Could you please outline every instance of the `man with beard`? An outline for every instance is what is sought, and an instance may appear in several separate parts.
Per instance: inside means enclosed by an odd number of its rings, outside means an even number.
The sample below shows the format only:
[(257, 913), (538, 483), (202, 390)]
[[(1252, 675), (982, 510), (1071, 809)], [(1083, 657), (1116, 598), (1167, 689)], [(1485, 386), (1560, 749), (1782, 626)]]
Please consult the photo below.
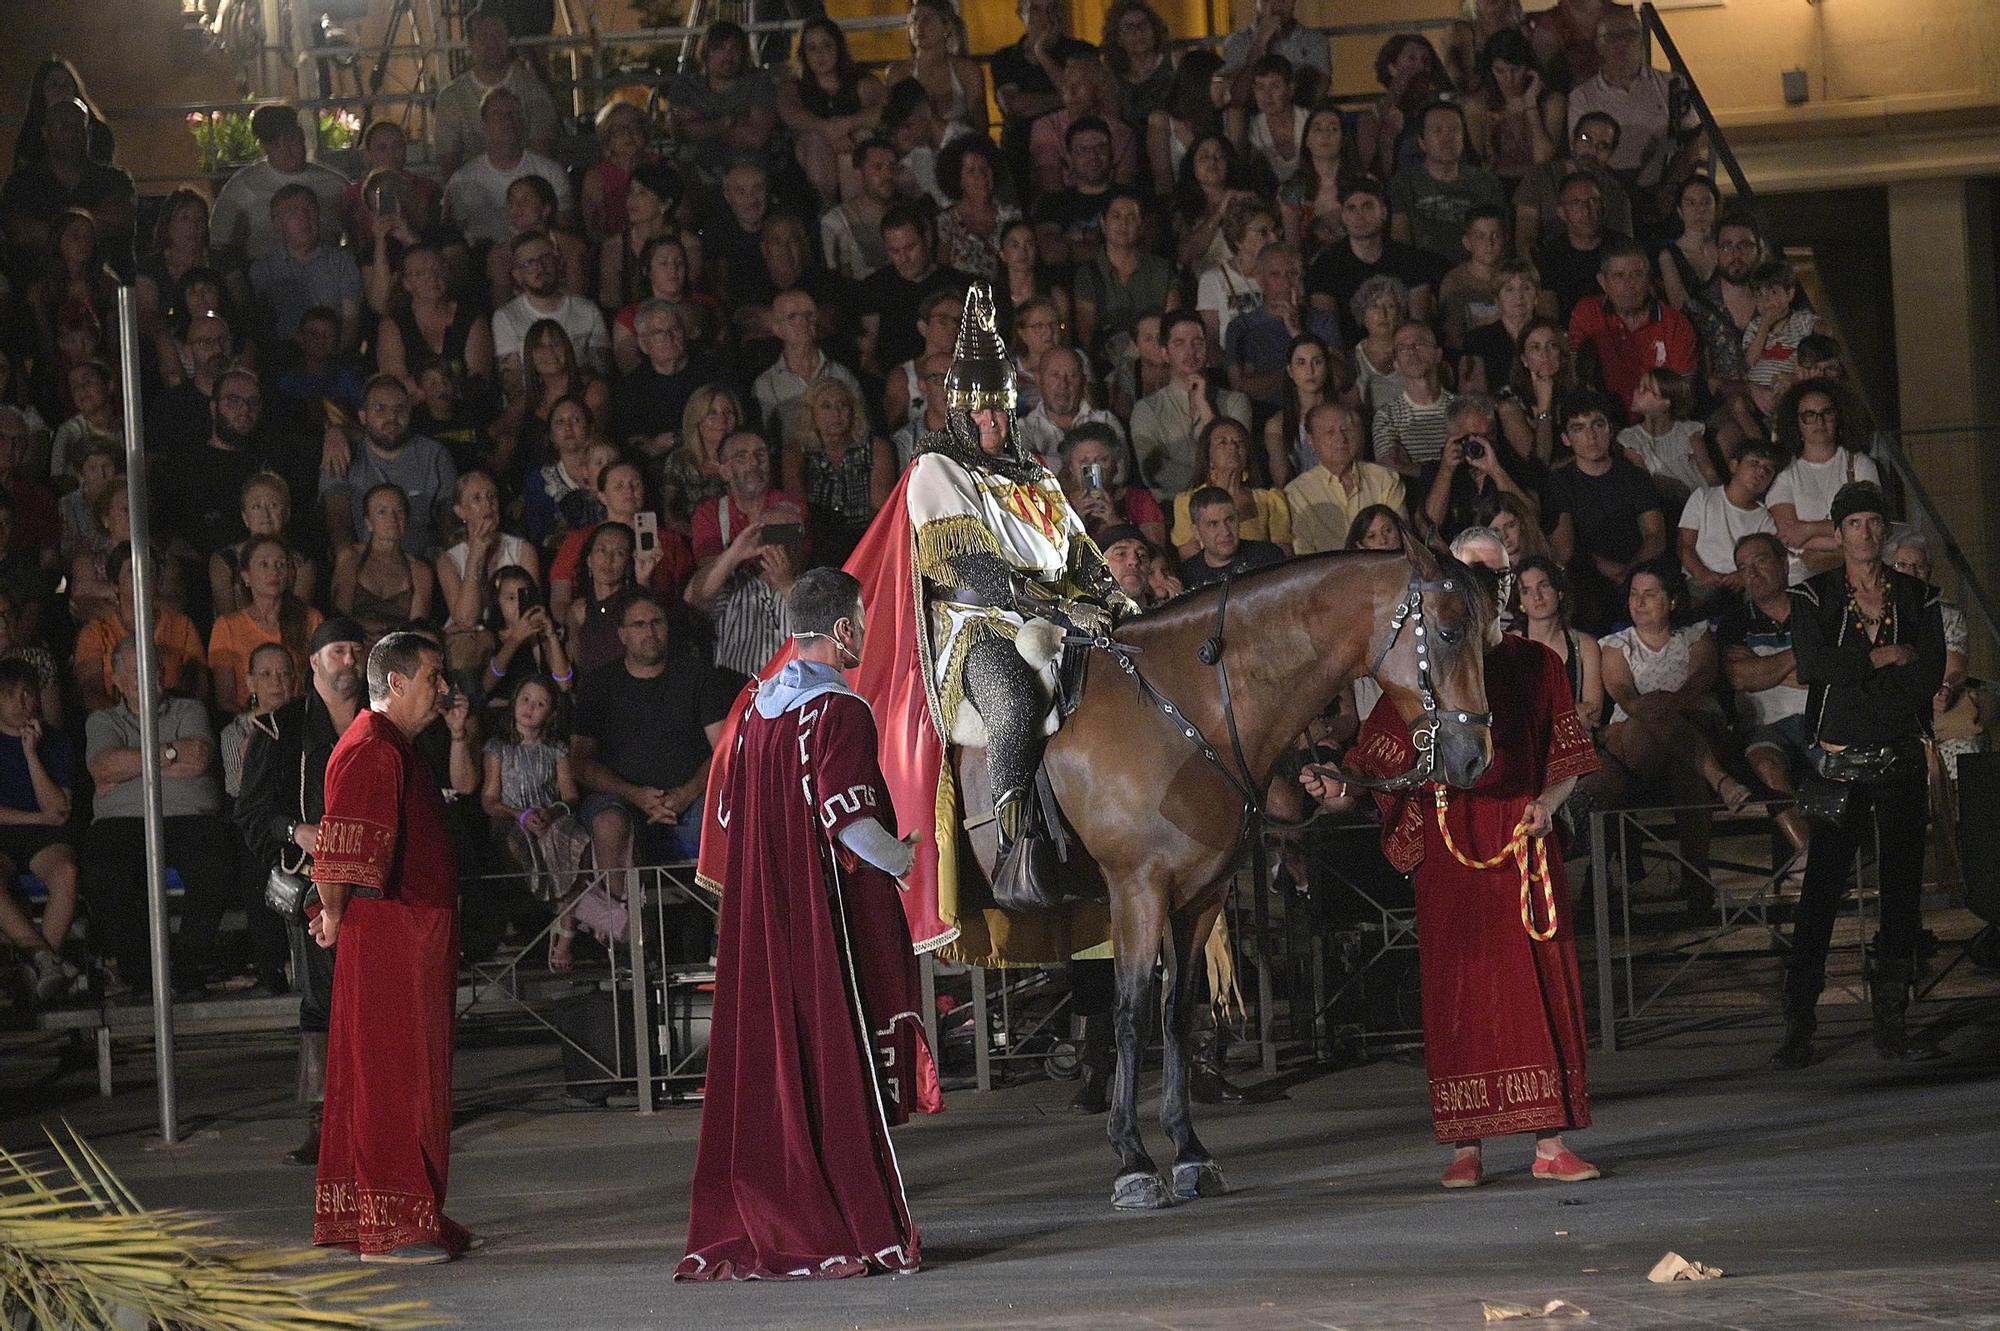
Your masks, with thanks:
[[(244, 752), (242, 788), (233, 814), (249, 853), (264, 867), (294, 875), (308, 875), (325, 806), (324, 786), (328, 756), (363, 705), (362, 653), (363, 629), (352, 619), (338, 617), (324, 621), (311, 637), (311, 688), (253, 724)], [(333, 983), (333, 953), (311, 944), (302, 913), (285, 919), (300, 996), (297, 1099), (308, 1108), (310, 1127), (303, 1143), (284, 1157), (289, 1164), (307, 1166), (317, 1164), (325, 1081), (326, 1041)]]
[(1743, 389), (1746, 379), (1743, 332), (1757, 313), (1756, 297), (1750, 286), (1751, 275), (1762, 262), (1765, 251), (1762, 234), (1754, 218), (1738, 208), (1724, 213), (1717, 226), (1717, 265), (1709, 280), (1689, 295), (1683, 311), (1696, 330), (1703, 357), (1702, 369), (1709, 392), (1724, 400), (1725, 409), (1715, 414), (1710, 428), (1726, 452), (1737, 437), (1731, 414), (1726, 408), (1726, 400)]
[[(1428, 320), (1435, 311), (1435, 292), (1449, 266), (1414, 246), (1389, 238), (1390, 213), (1387, 191), (1381, 183), (1363, 176), (1351, 183), (1342, 196), (1341, 219), (1347, 235), (1321, 251), (1306, 273), (1306, 289), (1313, 308), (1348, 322), (1352, 317), (1351, 302), (1363, 282), (1382, 273), (1398, 278), (1408, 290), (1411, 317)], [(1360, 338), (1363, 331), (1348, 325), (1341, 341), (1349, 346)]]
[(312, 877), (321, 900), (309, 913), (314, 942), (337, 953), (327, 1045), (326, 1098), (313, 1208), (315, 1244), (357, 1250), (364, 1262), (431, 1264), (450, 1260), (470, 1246), (471, 1234), (443, 1213), (450, 1151), (454, 1004), (459, 953), (457, 865), (436, 775), (411, 742), (436, 719), (450, 691), (440, 648), (417, 633), (393, 632), (374, 645), (367, 666), (369, 706), (345, 729), (327, 762), (324, 813), (314, 843)]
[(233, 346), (232, 328), (220, 313), (192, 313), (185, 332), (177, 338), (176, 350), (182, 363), (190, 365), (190, 372), (179, 383), (147, 394), (145, 437), (148, 451), (177, 462), (197, 449), (212, 436), (211, 404), (220, 375), (231, 365)]
[[(261, 462), (253, 446), (261, 418), (261, 390), (256, 376), (245, 368), (226, 369), (214, 382), (211, 394), (211, 428), (204, 443), (177, 454), (159, 476), (164, 534), (185, 543), (188, 553), (203, 559), (242, 534), (240, 495), (243, 484), (261, 469)], [(218, 614), (235, 607), (215, 607)]]
[(385, 373), (372, 376), (364, 390), (359, 433), (343, 426), (329, 427), (319, 490), (328, 535), (336, 553), (366, 536), (363, 515), (365, 495), (377, 485), (390, 484), (401, 488), (408, 500), (409, 522), (403, 537), (403, 549), (418, 558), (433, 559), (439, 548), (438, 538), (455, 492), (457, 472), (448, 450), (436, 441), (410, 432), (411, 406), (408, 388), (399, 376)]
[[(1535, 1132), (1532, 1176), (1539, 1181), (1579, 1182), (1599, 1178), (1598, 1169), (1566, 1148), (1561, 1133), (1589, 1126), (1582, 999), (1562, 850), (1566, 839), (1554, 820), (1578, 777), (1600, 765), (1572, 700), (1562, 663), (1547, 647), (1499, 630), (1492, 622), (1485, 657), (1485, 681), (1492, 719), (1492, 764), (1471, 790), (1451, 792), (1428, 781), (1409, 791), (1377, 793), (1384, 851), (1397, 870), (1413, 874), (1419, 935), (1425, 1056), (1436, 1139), (1456, 1150), (1440, 1181), (1445, 1188), (1469, 1188), (1485, 1182), (1480, 1141), (1489, 1135)], [(1348, 760), (1357, 772), (1382, 779), (1410, 771), (1420, 756), (1394, 704), (1385, 698), (1372, 711)], [(1471, 565), (1493, 599), (1504, 605), (1510, 566), (1503, 542), (1492, 528), (1470, 527), (1452, 543), (1453, 554)], [(1358, 793), (1324, 767), (1308, 766), (1300, 777), (1307, 790), (1331, 811), (1350, 808)]]
[(514, 237), (512, 249), (513, 278), (519, 294), (493, 314), (494, 352), (503, 376), (515, 382), (524, 371), (523, 348), (530, 329), (542, 319), (553, 319), (562, 326), (571, 343), (578, 364), (605, 375), (611, 369), (611, 341), (602, 311), (591, 299), (561, 292), (561, 259), (549, 233), (533, 229)]
[(919, 308), (930, 294), (948, 288), (963, 292), (971, 280), (956, 268), (939, 266), (934, 257), (934, 228), (925, 210), (916, 204), (901, 203), (889, 208), (881, 230), (891, 263), (859, 284), (856, 305), (860, 313), (859, 353), (863, 371), (883, 377), (924, 351), (922, 334), (908, 313)]
[(1104, 528), (1097, 536), (1106, 565), (1121, 591), (1143, 610), (1151, 609), (1183, 591), (1181, 581), (1167, 570), (1158, 553), (1136, 525), (1121, 523)]
[(782, 603), (798, 573), (805, 570), (808, 551), (802, 526), (807, 509), (804, 499), (773, 487), (769, 446), (759, 434), (741, 430), (725, 439), (717, 453), (727, 492), (703, 502), (692, 515), (692, 538), (697, 566), (685, 592), (687, 603), (710, 614), (716, 622), (716, 664), (752, 676), (784, 642)]

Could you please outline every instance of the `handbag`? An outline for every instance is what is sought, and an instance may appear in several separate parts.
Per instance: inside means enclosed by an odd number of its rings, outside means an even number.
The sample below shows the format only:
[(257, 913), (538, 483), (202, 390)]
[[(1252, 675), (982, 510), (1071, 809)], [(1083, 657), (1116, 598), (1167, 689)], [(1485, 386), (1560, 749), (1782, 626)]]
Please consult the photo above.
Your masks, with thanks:
[(280, 866), (273, 866), (268, 874), (264, 891), (264, 901), (267, 907), (283, 919), (289, 921), (301, 918), (306, 896), (314, 885), (307, 875), (286, 870)]

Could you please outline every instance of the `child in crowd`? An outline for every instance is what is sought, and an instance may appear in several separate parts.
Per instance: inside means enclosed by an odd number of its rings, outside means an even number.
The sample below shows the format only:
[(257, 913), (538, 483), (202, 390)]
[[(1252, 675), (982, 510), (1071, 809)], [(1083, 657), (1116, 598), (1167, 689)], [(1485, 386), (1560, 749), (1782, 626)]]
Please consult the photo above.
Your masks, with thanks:
[(1468, 258), (1445, 275), (1439, 290), (1439, 309), (1443, 345), (1455, 356), (1464, 349), (1467, 333), (1499, 319), (1497, 266), (1505, 250), (1505, 218), (1501, 210), (1490, 205), (1473, 209), (1466, 221), (1462, 239)]
[(510, 860), (524, 873), (530, 893), (557, 908), (547, 960), (552, 972), (567, 973), (573, 968), (572, 949), (575, 930), (571, 917), (579, 870), (590, 847), (589, 837), (571, 813), (580, 800), (567, 737), (559, 714), (557, 689), (549, 679), (537, 676), (523, 679), (513, 692), (510, 706), (501, 714), (500, 733), (485, 743), (482, 806), (500, 831)]
[(1616, 440), (1629, 462), (1650, 474), (1669, 500), (1684, 502), (1689, 494), (1723, 482), (1704, 439), (1704, 423), (1691, 417), (1693, 402), (1693, 379), (1669, 369), (1659, 368), (1642, 375), (1631, 402), (1641, 421), (1622, 430)]
[(71, 365), (66, 382), (77, 412), (56, 428), (50, 444), (50, 476), (58, 491), (66, 492), (76, 487), (76, 467), (92, 444), (102, 442), (123, 451), (123, 420), (111, 370), (106, 362), (92, 357)]

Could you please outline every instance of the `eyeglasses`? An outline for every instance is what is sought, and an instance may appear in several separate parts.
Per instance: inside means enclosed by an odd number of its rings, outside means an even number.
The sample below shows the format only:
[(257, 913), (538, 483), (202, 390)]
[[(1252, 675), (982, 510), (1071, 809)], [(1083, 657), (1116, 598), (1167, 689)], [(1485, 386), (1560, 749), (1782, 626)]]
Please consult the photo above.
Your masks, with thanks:
[(532, 255), (517, 255), (515, 261), (517, 266), (528, 267), (535, 267), (555, 264), (558, 260), (558, 256), (552, 252)]
[(1832, 406), (1822, 409), (1800, 408), (1797, 412), (1797, 418), (1800, 424), (1812, 423), (1827, 424), (1837, 423), (1838, 409)]

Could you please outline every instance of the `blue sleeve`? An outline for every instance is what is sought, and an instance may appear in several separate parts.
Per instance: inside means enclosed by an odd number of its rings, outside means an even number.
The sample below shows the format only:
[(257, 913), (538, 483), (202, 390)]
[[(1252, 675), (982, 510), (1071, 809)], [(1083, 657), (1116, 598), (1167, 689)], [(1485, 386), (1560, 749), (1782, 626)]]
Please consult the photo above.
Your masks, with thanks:
[(77, 767), (74, 748), (67, 735), (60, 732), (45, 732), (39, 750), (44, 768), (55, 783), (66, 790), (73, 790), (77, 772)]

